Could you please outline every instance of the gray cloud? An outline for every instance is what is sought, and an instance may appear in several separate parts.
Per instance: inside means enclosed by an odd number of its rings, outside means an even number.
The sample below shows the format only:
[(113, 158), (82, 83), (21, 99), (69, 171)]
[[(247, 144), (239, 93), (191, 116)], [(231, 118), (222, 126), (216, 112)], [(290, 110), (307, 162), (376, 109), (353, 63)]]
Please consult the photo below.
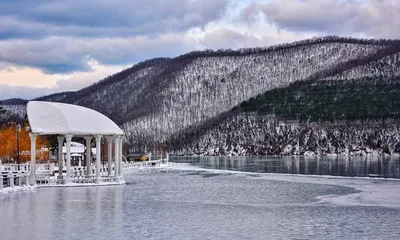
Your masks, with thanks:
[(298, 32), (307, 31), (325, 34), (352, 35), (362, 35), (371, 37), (386, 38), (393, 38), (400, 37), (400, 32), (394, 30), (400, 28), (400, 1), (396, 0), (376, 0), (362, 1), (350, 0), (346, 1), (340, 0), (300, 0), (296, 1), (288, 0), (278, 0), (270, 3), (250, 5), (241, 11), (240, 18), (250, 23), (254, 20), (254, 16), (260, 13), (263, 13), (267, 21), (275, 25), (279, 28)]
[(332, 31), (337, 31), (345, 27), (347, 20), (359, 17), (361, 13), (359, 5), (355, 2), (350, 1), (324, 0), (317, 0), (294, 1), (288, 2), (290, 1), (278, 1), (262, 6), (261, 10), (266, 16), (270, 20), (276, 23), (281, 27), (288, 28), (292, 30), (308, 30), (323, 31), (327, 30)]
[(159, 56), (174, 56), (196, 48), (194, 40), (185, 38), (185, 31), (193, 27), (203, 27), (208, 23), (222, 17), (228, 5), (229, 0), (84, 0), (61, 0), (57, 1), (43, 0), (5, 0), (0, 2), (0, 61), (18, 65), (38, 68), (47, 73), (68, 73), (76, 71), (87, 71), (91, 69), (88, 60), (92, 58), (103, 64), (121, 64), (132, 63)]
[(262, 35), (257, 37), (251, 34), (244, 34), (228, 29), (222, 29), (207, 33), (206, 33), (203, 38), (198, 41), (204, 48), (219, 49), (223, 49), (230, 48), (235, 49), (251, 47), (263, 47), (287, 42), (291, 42), (309, 38), (311, 38), (311, 36), (307, 34), (299, 33), (295, 33), (283, 31), (277, 33), (273, 32), (269, 34)]
[(35, 67), (49, 73), (63, 73), (77, 71), (77, 70), (84, 71), (90, 70), (89, 60), (93, 59), (103, 64), (113, 65), (131, 63), (141, 61), (148, 58), (163, 56), (175, 56), (196, 48), (196, 43), (194, 39), (177, 34), (166, 34), (151, 38), (147, 36), (142, 36), (122, 38), (87, 38), (53, 37), (37, 40), (24, 40), (0, 41), (0, 61), (21, 65)]
[(244, 34), (227, 29), (222, 29), (207, 33), (206, 33), (204, 37), (199, 41), (205, 48), (218, 49), (224, 49), (228, 47), (234, 49), (249, 47), (264, 46), (268, 43), (252, 35)]
[(66, 26), (59, 26), (51, 23), (33, 22), (22, 21), (13, 17), (7, 16), (0, 16), (0, 40), (36, 39), (40, 39), (45, 38), (49, 36), (70, 37), (89, 37), (91, 38), (113, 36), (111, 37), (124, 37), (133, 35), (132, 30), (128, 27), (117, 27), (119, 26), (111, 27), (99, 27), (95, 28), (88, 26), (74, 26), (70, 25)]
[[(214, 20), (220, 18), (225, 11), (228, 5), (228, 0), (115, 0), (111, 1), (107, 0), (63, 0), (55, 1), (5, 0), (0, 2), (0, 15), (7, 19), (7, 21), (0, 23), (0, 39), (15, 38), (21, 37), (26, 38), (44, 37), (57, 34), (73, 36), (116, 36), (114, 35), (123, 36), (141, 34), (156, 34), (168, 32), (177, 32), (184, 31), (192, 27), (201, 27)], [(33, 26), (33, 29), (41, 27), (41, 31), (31, 31)]]

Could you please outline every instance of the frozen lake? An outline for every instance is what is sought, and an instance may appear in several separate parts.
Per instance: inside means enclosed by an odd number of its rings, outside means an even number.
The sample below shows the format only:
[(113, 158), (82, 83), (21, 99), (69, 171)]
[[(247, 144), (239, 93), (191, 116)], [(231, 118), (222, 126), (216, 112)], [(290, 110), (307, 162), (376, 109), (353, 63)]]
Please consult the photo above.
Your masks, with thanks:
[(393, 178), (400, 179), (400, 157), (379, 157), (375, 156), (365, 157), (358, 156), (348, 157), (310, 157), (288, 156), (266, 157), (198, 157), (194, 156), (192, 157), (171, 157), (173, 162), (189, 163), (206, 168), (232, 170), (249, 172), (270, 173), (296, 174), (317, 175), (345, 176), (348, 177), (364, 177)]
[[(166, 239), (400, 239), (400, 231), (397, 226), (400, 221), (400, 180), (394, 180), (345, 178), (321, 176), (307, 176), (261, 173), (257, 170), (252, 173), (209, 169), (187, 164), (177, 164), (169, 167), (145, 170), (125, 176), (128, 184), (124, 186), (38, 189), (34, 192), (10, 194), (0, 199), (0, 239)], [(204, 158), (193, 163), (202, 165), (211, 159)], [(193, 161), (193, 158), (181, 159), (180, 161)]]

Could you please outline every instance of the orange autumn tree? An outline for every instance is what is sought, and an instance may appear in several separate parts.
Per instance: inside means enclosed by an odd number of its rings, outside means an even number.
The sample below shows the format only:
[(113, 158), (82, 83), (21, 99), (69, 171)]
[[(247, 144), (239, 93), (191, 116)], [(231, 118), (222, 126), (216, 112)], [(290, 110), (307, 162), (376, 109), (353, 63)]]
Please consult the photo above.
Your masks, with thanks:
[[(16, 125), (9, 125), (0, 130), (0, 159), (11, 161), (17, 159), (17, 153), (18, 155), (17, 146), (17, 129)], [(21, 163), (28, 161), (30, 161), (30, 143), (31, 145), (29, 134), (26, 130), (27, 123), (25, 126), (21, 127), (20, 138), (19, 142), (20, 154), (20, 159)], [(36, 160), (48, 160), (49, 156), (49, 151), (42, 151), (50, 146), (48, 140), (41, 136), (38, 136), (36, 142)]]

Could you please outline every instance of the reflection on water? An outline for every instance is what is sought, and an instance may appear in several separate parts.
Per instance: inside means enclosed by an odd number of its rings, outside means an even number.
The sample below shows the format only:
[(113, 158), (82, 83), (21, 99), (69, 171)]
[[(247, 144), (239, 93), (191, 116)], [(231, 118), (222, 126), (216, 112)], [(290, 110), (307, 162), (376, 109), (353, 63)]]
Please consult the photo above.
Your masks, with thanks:
[(192, 156), (190, 157), (171, 157), (169, 161), (183, 163), (189, 163), (206, 168), (232, 170), (250, 172), (273, 173), (301, 174), (312, 175), (352, 176), (365, 177), (400, 178), (400, 157), (311, 157), (288, 156), (276, 157), (216, 157)]
[[(40, 189), (31, 194), (19, 193), (12, 194), (0, 200), (0, 214), (3, 218), (0, 219), (0, 239), (4, 240), (9, 239), (93, 239), (94, 233), (106, 230), (109, 237), (108, 239), (117, 239), (121, 230), (123, 223), (121, 220), (122, 216), (122, 212), (123, 186), (114, 186), (112, 187), (72, 188), (56, 188)], [(107, 229), (103, 228), (107, 225)]]

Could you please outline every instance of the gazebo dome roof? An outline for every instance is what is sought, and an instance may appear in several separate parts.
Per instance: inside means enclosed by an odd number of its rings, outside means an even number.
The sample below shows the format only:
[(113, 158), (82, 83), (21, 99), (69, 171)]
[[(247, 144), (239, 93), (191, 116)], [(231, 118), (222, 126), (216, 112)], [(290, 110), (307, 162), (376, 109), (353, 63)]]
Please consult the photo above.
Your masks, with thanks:
[(88, 108), (70, 104), (36, 101), (29, 101), (27, 105), (27, 113), (30, 126), (32, 133), (42, 135), (76, 135), (80, 136), (91, 135), (124, 135), (124, 132), (111, 120), (109, 118), (98, 112)]

